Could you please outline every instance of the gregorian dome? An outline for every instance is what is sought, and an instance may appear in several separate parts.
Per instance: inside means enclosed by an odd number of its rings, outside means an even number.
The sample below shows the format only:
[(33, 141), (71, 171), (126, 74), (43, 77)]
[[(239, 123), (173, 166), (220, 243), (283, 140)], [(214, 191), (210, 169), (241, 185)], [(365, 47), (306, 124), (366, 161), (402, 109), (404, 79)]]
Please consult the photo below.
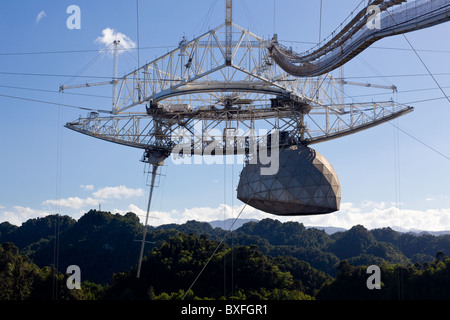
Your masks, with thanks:
[(318, 152), (304, 145), (295, 145), (279, 151), (279, 167), (277, 173), (270, 175), (264, 175), (260, 173), (263, 166), (260, 162), (254, 164), (250, 163), (245, 166), (241, 173), (237, 191), (238, 199), (255, 208), (276, 215), (286, 216), (293, 215), (310, 215), (330, 213), (340, 209), (341, 191), (337, 174), (327, 159)]

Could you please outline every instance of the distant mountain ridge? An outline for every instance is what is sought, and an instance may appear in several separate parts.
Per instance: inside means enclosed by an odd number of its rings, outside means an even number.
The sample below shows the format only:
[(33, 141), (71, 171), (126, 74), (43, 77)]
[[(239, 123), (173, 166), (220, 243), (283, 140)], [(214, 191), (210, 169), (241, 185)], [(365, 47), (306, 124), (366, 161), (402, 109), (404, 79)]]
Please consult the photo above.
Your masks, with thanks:
[[(220, 228), (224, 230), (229, 230), (233, 231), (238, 229), (246, 223), (251, 222), (256, 222), (261, 221), (256, 219), (237, 219), (232, 228), (230, 229), (235, 219), (233, 218), (228, 218), (230, 219), (209, 221), (207, 222), (214, 228)], [(392, 227), (396, 232), (407, 233), (418, 236), (429, 234), (429, 235), (438, 236), (446, 235), (450, 234), (450, 230), (448, 231), (429, 231), (417, 229), (406, 229), (399, 227)], [(326, 226), (328, 227), (320, 226), (305, 226), (306, 229), (312, 228), (325, 231), (327, 234), (331, 235), (338, 232), (344, 232), (349, 230), (341, 227)]]
[[(237, 219), (236, 222), (234, 218), (228, 218), (230, 219), (220, 220), (209, 221), (206, 223), (208, 223), (214, 228), (220, 228), (227, 231), (229, 230), (233, 231), (238, 229), (244, 225), (245, 223), (252, 222), (257, 222), (261, 220), (253, 219)], [(337, 232), (343, 232), (347, 230), (347, 229), (342, 228), (338, 227), (332, 227), (312, 226), (305, 226), (305, 228), (313, 228), (321, 230), (323, 230), (328, 234), (330, 235)]]
[(327, 234), (331, 235), (338, 232), (344, 232), (348, 230), (348, 229), (343, 228), (339, 227), (334, 227), (330, 226), (326, 227), (318, 226), (305, 226), (306, 229), (312, 228), (325, 231)]
[[(224, 221), (201, 222), (192, 220), (182, 224), (171, 224), (148, 228), (146, 245), (144, 255), (148, 255), (154, 249), (158, 248), (180, 233), (217, 241), (225, 239), (224, 245), (231, 247), (255, 246), (267, 257), (289, 257), (307, 263), (313, 268), (332, 276), (336, 276), (336, 268), (343, 259), (356, 266), (378, 264), (384, 261), (395, 264), (426, 263), (434, 260), (438, 252), (450, 255), (450, 234), (433, 235), (429, 233), (402, 233), (389, 228), (382, 228), (369, 230), (359, 224), (348, 230), (330, 227), (309, 227), (297, 222), (282, 222), (271, 219), (256, 220), (248, 219), (238, 219), (228, 237), (224, 238), (233, 221), (229, 219)], [(92, 210), (77, 220), (66, 216), (55, 215), (29, 220), (19, 227), (6, 222), (0, 224), (0, 243), (12, 242), (35, 263), (41, 267), (54, 264), (56, 253), (58, 256), (59, 269), (63, 270), (73, 264), (79, 265), (86, 280), (102, 283), (110, 281), (113, 273), (123, 272), (136, 265), (144, 227), (135, 214), (130, 212), (124, 215)]]
[(256, 222), (259, 220), (255, 219), (237, 219), (236, 222), (234, 218), (228, 218), (230, 219), (221, 220), (217, 220), (206, 222), (209, 223), (212, 227), (213, 228), (220, 228), (224, 230), (229, 230), (233, 231), (240, 228), (241, 227), (246, 223), (251, 222)]
[(406, 229), (401, 227), (393, 226), (392, 229), (398, 232), (404, 233), (408, 233), (420, 236), (426, 234), (437, 236), (447, 235), (450, 234), (450, 230), (438, 231), (434, 231), (422, 230), (413, 228), (411, 229)]

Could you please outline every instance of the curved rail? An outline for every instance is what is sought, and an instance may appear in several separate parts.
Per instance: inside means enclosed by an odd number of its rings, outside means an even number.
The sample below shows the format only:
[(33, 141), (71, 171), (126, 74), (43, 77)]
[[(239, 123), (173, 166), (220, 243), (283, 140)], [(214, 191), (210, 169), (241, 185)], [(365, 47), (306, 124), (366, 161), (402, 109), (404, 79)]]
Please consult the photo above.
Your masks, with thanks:
[[(435, 0), (431, 1), (419, 0), (406, 3), (389, 10), (392, 7), (405, 1), (395, 0), (388, 1), (376, 0), (371, 2), (369, 6), (361, 11), (338, 33), (329, 41), (317, 49), (300, 54), (294, 53), (280, 45), (275, 36), (270, 48), (274, 61), (285, 71), (293, 76), (304, 77), (318, 76), (338, 68), (356, 56), (375, 42), (386, 37), (397, 35), (422, 29), (446, 22), (450, 20), (450, 0)], [(379, 27), (370, 24), (374, 16), (373, 6), (378, 7), (380, 13), (378, 17)]]

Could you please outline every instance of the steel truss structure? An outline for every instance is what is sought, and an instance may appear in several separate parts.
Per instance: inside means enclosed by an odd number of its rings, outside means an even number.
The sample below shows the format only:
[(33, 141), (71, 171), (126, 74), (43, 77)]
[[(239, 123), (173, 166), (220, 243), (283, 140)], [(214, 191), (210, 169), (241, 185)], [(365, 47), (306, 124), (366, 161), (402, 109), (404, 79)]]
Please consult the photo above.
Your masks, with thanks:
[[(212, 141), (216, 142), (213, 153), (228, 154), (240, 154), (248, 152), (248, 137), (254, 137), (259, 147), (267, 142), (267, 134), (277, 131), (290, 138), (279, 142), (289, 144), (296, 143), (311, 144), (332, 139), (366, 129), (410, 112), (413, 108), (390, 101), (350, 104), (343, 103), (343, 79), (337, 79), (328, 73), (317, 77), (296, 77), (286, 72), (274, 61), (270, 50), (272, 43), (231, 22), (226, 23), (190, 41), (183, 39), (177, 48), (126, 75), (111, 82), (116, 88), (111, 114), (106, 116), (93, 112), (86, 117), (67, 123), (67, 128), (104, 140), (147, 150), (166, 150), (170, 153), (176, 145), (181, 144), (176, 150), (184, 154), (203, 154)], [(226, 143), (230, 135), (237, 136), (233, 143)]]
[[(344, 102), (344, 78), (337, 79), (329, 73), (382, 37), (427, 27), (449, 20), (450, 0), (417, 1), (393, 0), (373, 0), (336, 34), (319, 47), (302, 54), (295, 54), (278, 44), (275, 38), (267, 41), (232, 22), (232, 0), (226, 0), (225, 23), (190, 41), (183, 39), (177, 48), (122, 77), (117, 76), (118, 41), (114, 41), (114, 75), (111, 81), (101, 83), (70, 86), (62, 86), (61, 90), (107, 84), (113, 85), (112, 109), (106, 116), (93, 111), (86, 117), (67, 123), (66, 128), (97, 138), (145, 150), (142, 161), (153, 166), (145, 226), (148, 222), (153, 190), (158, 168), (171, 153), (181, 155), (222, 155), (243, 154), (250, 157), (259, 151), (281, 145), (294, 152), (293, 160), (289, 160), (288, 152), (283, 153), (282, 159), (287, 159), (281, 174), (253, 179), (252, 172), (240, 182), (240, 197), (246, 201), (262, 201), (264, 210), (275, 204), (277, 208), (276, 214), (306, 214), (317, 214), (339, 209), (340, 187), (333, 171), (324, 171), (322, 162), (317, 162), (309, 172), (318, 168), (320, 174), (310, 175), (311, 181), (315, 178), (325, 184), (306, 182), (308, 175), (298, 172), (301, 159), (294, 148), (307, 149), (308, 145), (348, 135), (374, 126), (411, 112), (414, 108), (391, 101), (348, 104)], [(369, 6), (376, 6), (381, 11), (395, 17), (399, 23), (386, 23), (376, 32), (368, 30)], [(146, 227), (141, 246), (137, 276), (139, 278), (146, 236)], [(289, 175), (287, 184), (274, 187), (275, 183), (285, 182), (285, 175)], [(281, 205), (288, 212), (280, 211), (280, 200), (287, 202)], [(397, 6), (401, 9), (390, 13), (388, 9)], [(292, 205), (302, 208), (292, 213)], [(390, 20), (386, 14), (382, 18), (383, 23)], [(414, 7), (411, 2), (425, 4)], [(261, 194), (262, 184), (267, 188)], [(395, 91), (394, 86), (384, 88)], [(431, 3), (440, 5), (438, 10)], [(312, 162), (307, 152), (308, 163)]]

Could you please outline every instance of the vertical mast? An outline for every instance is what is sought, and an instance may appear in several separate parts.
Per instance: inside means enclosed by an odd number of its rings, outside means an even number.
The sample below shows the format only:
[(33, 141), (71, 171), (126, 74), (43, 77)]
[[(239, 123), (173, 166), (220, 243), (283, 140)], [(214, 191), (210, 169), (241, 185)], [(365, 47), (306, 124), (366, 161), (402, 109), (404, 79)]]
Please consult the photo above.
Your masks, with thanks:
[(226, 0), (226, 23), (225, 21), (226, 29), (226, 65), (231, 65), (232, 51), (232, 0)]
[(117, 101), (116, 97), (117, 91), (117, 86), (118, 66), (118, 46), (120, 42), (118, 39), (113, 42), (114, 46), (114, 50), (113, 55), (114, 53), (114, 58), (113, 65), (114, 63), (113, 74), (113, 84), (112, 103), (112, 109), (113, 115), (117, 113), (116, 101)]
[(143, 257), (145, 242), (146, 242), (147, 228), (150, 210), (152, 198), (153, 191), (155, 183), (155, 179), (156, 177), (159, 164), (153, 164), (152, 175), (148, 204), (145, 222), (144, 227), (144, 232), (142, 240), (139, 258), (138, 262), (137, 277), (138, 279), (140, 276), (141, 268)]
[(141, 245), (140, 253), (138, 262), (137, 277), (138, 278), (140, 277), (142, 261), (143, 261), (144, 247), (146, 242), (147, 228), (148, 222), (151, 206), (153, 191), (155, 184), (155, 180), (159, 166), (164, 165), (164, 160), (168, 157), (170, 153), (167, 149), (162, 151), (160, 150), (154, 150), (150, 149), (145, 151), (143, 157), (141, 161), (145, 163), (148, 163), (152, 165), (152, 175), (147, 210), (144, 227), (144, 231), (142, 240)]

